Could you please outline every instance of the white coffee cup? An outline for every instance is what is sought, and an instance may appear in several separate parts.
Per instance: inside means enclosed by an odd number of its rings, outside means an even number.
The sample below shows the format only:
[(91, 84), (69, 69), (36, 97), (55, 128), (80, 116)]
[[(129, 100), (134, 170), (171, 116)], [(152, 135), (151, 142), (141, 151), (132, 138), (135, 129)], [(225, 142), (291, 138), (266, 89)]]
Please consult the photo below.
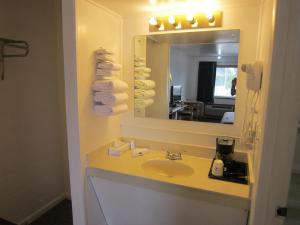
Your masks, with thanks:
[(212, 168), (212, 173), (214, 176), (218, 176), (219, 177), (223, 176), (224, 164), (222, 160), (217, 159), (215, 160), (214, 161)]

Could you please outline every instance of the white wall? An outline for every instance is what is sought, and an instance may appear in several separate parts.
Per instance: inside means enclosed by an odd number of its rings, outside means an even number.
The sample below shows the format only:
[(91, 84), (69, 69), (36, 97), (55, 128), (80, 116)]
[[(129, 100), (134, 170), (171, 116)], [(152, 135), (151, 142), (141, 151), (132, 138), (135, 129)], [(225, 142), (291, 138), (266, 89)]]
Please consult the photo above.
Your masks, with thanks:
[(0, 171), (0, 217), (19, 223), (30, 216), (53, 200), (63, 197), (68, 188), (68, 182), (63, 175), (68, 173), (64, 169), (67, 165), (64, 124), (65, 124), (63, 104), (63, 87), (64, 83), (62, 69), (60, 21), (60, 4), (58, 0), (32, 0), (24, 1), (13, 0), (9, 1), (1, 1), (0, 14), (0, 37), (25, 40), (30, 43), (30, 54), (25, 58), (13, 58), (5, 60), (6, 74), (6, 81), (0, 81)]
[[(254, 146), (253, 153), (254, 175), (256, 179), (253, 189), (252, 194), (252, 202), (251, 200), (252, 207), (251, 209), (252, 213), (250, 217), (250, 224), (260, 224), (264, 221), (256, 221), (254, 218), (254, 214), (256, 219), (262, 219), (265, 213), (266, 205), (260, 204), (265, 202), (264, 199), (268, 196), (258, 196), (258, 188), (263, 187), (262, 183), (264, 183), (264, 178), (262, 177), (258, 180), (259, 173), (260, 169), (260, 165), (262, 161), (263, 151), (263, 146), (262, 146), (264, 138), (263, 133), (264, 124), (266, 119), (265, 116), (266, 111), (270, 80), (271, 73), (272, 53), (273, 49), (274, 21), (274, 13), (276, 1), (272, 0), (264, 0), (261, 5), (260, 20), (258, 36), (258, 44), (259, 50), (257, 53), (257, 59), (263, 62), (263, 72), (262, 87), (260, 93), (259, 99), (258, 106), (259, 113), (255, 117), (255, 121), (257, 121), (257, 138)], [(266, 157), (270, 157), (268, 154)]]
[[(234, 125), (227, 125), (203, 123), (196, 123), (185, 121), (174, 121), (155, 119), (134, 118), (133, 111), (133, 88), (130, 91), (131, 100), (130, 107), (132, 111), (122, 118), (122, 134), (128, 136), (134, 136), (142, 138), (148, 138), (167, 141), (211, 146), (215, 145), (215, 136), (220, 135), (228, 135), (236, 137), (240, 137), (243, 124), (246, 94), (245, 77), (241, 76), (238, 85), (238, 90), (236, 104), (237, 113), (236, 117), (236, 121)], [(240, 42), (240, 46), (239, 65), (246, 63), (252, 62), (256, 59), (257, 38), (259, 14), (259, 0), (255, 1), (243, 1), (243, 4), (232, 4), (227, 7), (225, 2), (220, 8), (224, 13), (223, 25), (222, 29), (241, 29)], [(151, 14), (143, 13), (129, 16), (124, 19), (124, 79), (133, 87), (133, 77), (132, 78), (134, 44), (133, 39), (135, 35), (144, 35), (149, 34), (148, 29), (148, 20)]]
[(168, 119), (169, 115), (169, 60), (170, 56), (169, 44), (166, 43), (158, 44), (154, 42), (147, 38), (147, 66), (152, 70), (150, 79), (155, 81), (156, 85), (154, 89), (156, 94), (153, 98), (154, 104), (146, 108), (146, 117), (155, 118), (161, 118)]
[(120, 116), (106, 117), (96, 115), (93, 111), (93, 101), (91, 88), (92, 84), (95, 80), (95, 69), (94, 52), (97, 48), (102, 47), (106, 48), (115, 53), (116, 62), (122, 64), (122, 21), (121, 17), (93, 2), (88, 0), (79, 0), (77, 3), (77, 71), (79, 115), (81, 149), (83, 153), (87, 153), (96, 149), (102, 145), (111, 141), (120, 135)]
[(81, 225), (86, 224), (87, 220), (86, 213), (86, 206), (84, 190), (85, 188), (85, 154), (92, 151), (120, 136), (120, 116), (109, 117), (97, 116), (93, 111), (93, 101), (91, 88), (92, 84), (95, 79), (95, 70), (94, 51), (101, 46), (115, 52), (115, 58), (118, 63), (122, 63), (122, 20), (120, 16), (90, 0), (78, 0), (76, 1), (63, 1), (64, 25), (64, 39), (66, 94), (68, 129), (68, 138), (70, 165), (71, 181), (71, 187), (73, 207), (74, 225)]
[[(182, 85), (182, 97), (183, 101), (188, 99), (188, 94), (189, 90), (187, 82), (191, 81), (191, 83), (195, 81), (194, 80), (190, 78), (189, 73), (186, 72), (189, 70), (188, 65), (189, 64), (188, 60), (189, 60), (185, 52), (184, 52), (177, 48), (171, 47), (170, 50), (170, 72), (172, 76), (172, 79), (171, 84), (174, 85)], [(193, 91), (193, 86), (190, 91)], [(194, 89), (195, 91), (196, 93), (196, 89)]]

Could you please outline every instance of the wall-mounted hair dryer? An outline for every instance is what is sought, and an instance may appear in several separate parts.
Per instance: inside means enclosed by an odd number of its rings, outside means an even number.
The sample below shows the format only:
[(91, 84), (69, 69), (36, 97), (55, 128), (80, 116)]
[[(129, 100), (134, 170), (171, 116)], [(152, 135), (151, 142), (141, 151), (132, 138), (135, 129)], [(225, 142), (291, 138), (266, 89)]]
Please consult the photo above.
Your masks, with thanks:
[(255, 63), (251, 64), (243, 64), (241, 67), (242, 71), (246, 73), (247, 75), (247, 88), (250, 90), (256, 91), (260, 90), (261, 86), (263, 69), (263, 65), (261, 62), (257, 61)]

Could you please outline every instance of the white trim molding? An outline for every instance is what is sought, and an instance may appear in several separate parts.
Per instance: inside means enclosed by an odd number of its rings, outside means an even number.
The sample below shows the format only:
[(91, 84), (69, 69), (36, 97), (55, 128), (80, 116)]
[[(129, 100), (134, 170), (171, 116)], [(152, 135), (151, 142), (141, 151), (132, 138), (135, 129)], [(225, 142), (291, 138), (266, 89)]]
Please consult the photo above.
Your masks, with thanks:
[(43, 206), (40, 208), (36, 210), (32, 213), (17, 223), (19, 225), (26, 225), (31, 223), (53, 208), (63, 201), (63, 200), (68, 199), (69, 195), (68, 193), (63, 193), (47, 203)]

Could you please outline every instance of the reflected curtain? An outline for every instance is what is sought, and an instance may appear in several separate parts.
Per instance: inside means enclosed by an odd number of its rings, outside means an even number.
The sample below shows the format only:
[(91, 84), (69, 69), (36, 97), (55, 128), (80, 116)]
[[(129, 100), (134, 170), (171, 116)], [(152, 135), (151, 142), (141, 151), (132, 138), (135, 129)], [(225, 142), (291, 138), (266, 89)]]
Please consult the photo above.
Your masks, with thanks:
[(197, 101), (200, 101), (206, 103), (214, 103), (214, 93), (216, 76), (216, 72), (217, 62), (199, 62), (198, 77), (198, 82), (197, 97)]

